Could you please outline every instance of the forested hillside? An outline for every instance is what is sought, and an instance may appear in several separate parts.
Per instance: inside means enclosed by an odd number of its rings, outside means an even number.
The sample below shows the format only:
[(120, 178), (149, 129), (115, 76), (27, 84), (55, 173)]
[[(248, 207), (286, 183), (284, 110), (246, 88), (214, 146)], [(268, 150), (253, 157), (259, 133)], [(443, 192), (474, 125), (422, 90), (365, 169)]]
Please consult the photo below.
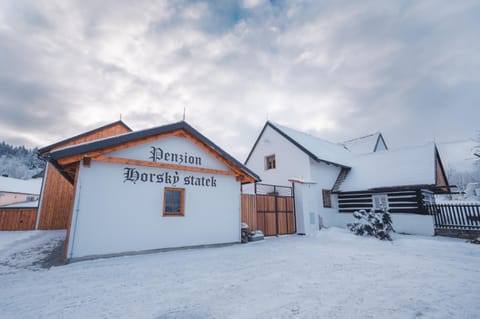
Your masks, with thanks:
[(42, 172), (45, 167), (45, 161), (38, 159), (36, 152), (38, 148), (28, 149), (23, 146), (14, 146), (1, 141), (0, 146), (0, 175), (6, 175), (10, 177), (22, 179), (28, 179)]

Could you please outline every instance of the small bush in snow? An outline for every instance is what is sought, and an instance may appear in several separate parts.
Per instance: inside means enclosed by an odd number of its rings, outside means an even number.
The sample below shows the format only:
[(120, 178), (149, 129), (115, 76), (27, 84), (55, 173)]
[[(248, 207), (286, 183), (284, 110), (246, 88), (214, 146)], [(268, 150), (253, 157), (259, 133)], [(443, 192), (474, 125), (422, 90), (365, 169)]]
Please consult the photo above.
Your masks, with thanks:
[(368, 213), (366, 210), (361, 210), (359, 211), (355, 211), (353, 215), (356, 221), (353, 223), (346, 225), (350, 230), (357, 235), (364, 236), (373, 236), (382, 240), (392, 240), (391, 234), (394, 230), (392, 226), (392, 223), (390, 215), (386, 210), (382, 212), (375, 212), (371, 209)]

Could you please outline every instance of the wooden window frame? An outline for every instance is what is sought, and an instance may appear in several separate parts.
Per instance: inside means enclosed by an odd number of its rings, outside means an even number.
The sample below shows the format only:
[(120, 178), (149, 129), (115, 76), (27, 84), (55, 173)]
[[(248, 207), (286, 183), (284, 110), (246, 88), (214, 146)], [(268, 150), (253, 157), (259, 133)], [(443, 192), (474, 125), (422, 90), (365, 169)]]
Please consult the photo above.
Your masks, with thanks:
[[(165, 187), (164, 190), (163, 214), (163, 216), (174, 217), (183, 217), (184, 215), (185, 201), (185, 189), (183, 188)], [(166, 195), (168, 191), (180, 192), (180, 212), (167, 212), (166, 209), (167, 200)]]
[[(375, 193), (377, 194), (372, 194), (372, 208), (375, 212), (377, 210), (381, 210), (383, 209), (388, 210), (389, 208), (389, 198), (387, 193)], [(376, 200), (375, 202), (375, 197), (381, 198), (385, 198), (386, 200), (386, 207), (384, 208), (375, 207)]]
[[(323, 205), (324, 208), (333, 208), (332, 201), (332, 195), (331, 190), (327, 189), (322, 189), (322, 193)], [(328, 202), (327, 200), (328, 197)]]
[[(265, 170), (275, 169), (276, 167), (276, 159), (275, 154), (270, 154), (272, 155), (265, 156)], [(273, 163), (270, 168), (269, 162), (270, 163)], [(273, 159), (273, 161), (269, 161), (272, 159)]]

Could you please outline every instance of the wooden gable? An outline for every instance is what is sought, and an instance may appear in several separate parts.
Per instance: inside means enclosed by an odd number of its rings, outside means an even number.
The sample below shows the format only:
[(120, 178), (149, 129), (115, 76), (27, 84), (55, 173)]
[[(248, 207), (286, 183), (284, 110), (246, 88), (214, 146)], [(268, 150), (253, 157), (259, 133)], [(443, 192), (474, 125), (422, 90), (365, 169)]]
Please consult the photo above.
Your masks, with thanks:
[(436, 147), (435, 148), (435, 182), (437, 187), (441, 190), (446, 192), (450, 192), (450, 188), (448, 182), (440, 157), (439, 153)]
[[(227, 175), (236, 176), (237, 180), (246, 183), (256, 182), (254, 177), (247, 174), (236, 164), (206, 143), (190, 132), (184, 129), (177, 129), (170, 131), (164, 132), (117, 144), (96, 148), (93, 150), (81, 152), (68, 156), (63, 157), (56, 160), (57, 165), (61, 167), (70, 177), (72, 182), (75, 179), (77, 163), (86, 159), (94, 161), (143, 166), (163, 168), (168, 169), (183, 170), (204, 173)], [(111, 156), (112, 153), (146, 143), (173, 136), (183, 138), (188, 140), (213, 157), (225, 166), (227, 169), (216, 169), (166, 163), (156, 162), (115, 156)]]
[[(74, 189), (72, 184), (76, 171), (76, 166), (71, 166), (63, 168), (53, 166), (51, 163), (47, 163), (46, 171), (44, 179), (44, 184), (41, 196), (39, 211), (38, 229), (46, 230), (55, 229), (66, 229), (69, 221), (69, 215), (73, 205)], [(117, 135), (130, 132), (131, 130), (126, 124), (121, 121), (115, 122), (64, 140), (40, 149), (39, 152), (40, 156), (46, 156), (51, 152), (57, 149), (98, 139)], [(71, 176), (71, 180), (67, 179), (67, 176)]]
[(122, 121), (117, 121), (95, 129), (88, 131), (67, 139), (58, 142), (40, 149), (39, 150), (40, 155), (43, 155), (49, 152), (65, 147), (87, 142), (98, 139), (114, 136), (130, 132), (133, 131)]

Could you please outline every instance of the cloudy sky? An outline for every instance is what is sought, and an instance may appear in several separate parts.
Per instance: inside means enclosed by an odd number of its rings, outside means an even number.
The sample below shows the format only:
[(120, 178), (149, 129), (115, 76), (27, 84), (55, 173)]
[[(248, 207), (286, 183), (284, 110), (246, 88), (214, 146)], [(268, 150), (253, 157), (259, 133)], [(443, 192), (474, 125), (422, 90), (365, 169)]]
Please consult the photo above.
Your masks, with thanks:
[(30, 146), (42, 146), (95, 127), (121, 118), (135, 130), (180, 121), (185, 106), (187, 121), (226, 150), (243, 160), (267, 118), (333, 141), (340, 141), (380, 130), (392, 148), (434, 140), (445, 142), (472, 138), (480, 127), (480, 1), (368, 1), (262, 1), (256, 0), (234, 1), (84, 1), (2, 0), (0, 6), (0, 140)]

